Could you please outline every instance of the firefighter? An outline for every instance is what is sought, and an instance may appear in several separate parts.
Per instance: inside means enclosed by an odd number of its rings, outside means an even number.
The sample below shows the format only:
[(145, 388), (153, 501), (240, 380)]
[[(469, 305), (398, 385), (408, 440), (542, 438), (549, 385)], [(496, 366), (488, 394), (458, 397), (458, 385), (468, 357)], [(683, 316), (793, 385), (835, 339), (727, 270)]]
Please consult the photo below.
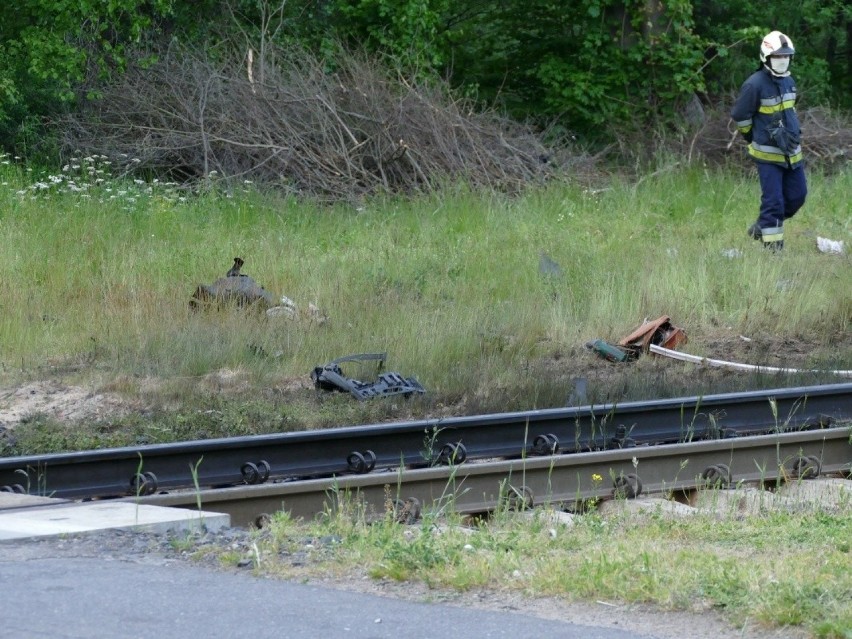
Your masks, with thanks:
[(782, 249), (784, 222), (796, 214), (806, 200), (807, 186), (802, 157), (800, 127), (795, 108), (797, 98), (795, 82), (790, 74), (790, 67), (795, 51), (792, 40), (780, 31), (773, 31), (765, 36), (760, 47), (760, 67), (743, 84), (731, 114), (740, 133), (749, 144), (748, 153), (755, 160), (762, 192), (759, 217), (748, 229), (749, 236), (764, 243), (766, 247), (776, 250)]

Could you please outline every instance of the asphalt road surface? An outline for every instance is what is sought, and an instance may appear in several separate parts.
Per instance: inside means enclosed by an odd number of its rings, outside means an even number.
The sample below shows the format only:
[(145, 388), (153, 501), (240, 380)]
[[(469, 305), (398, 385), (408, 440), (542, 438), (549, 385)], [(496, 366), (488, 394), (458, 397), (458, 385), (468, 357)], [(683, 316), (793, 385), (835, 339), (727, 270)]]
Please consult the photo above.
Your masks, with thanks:
[(167, 639), (206, 638), (296, 639), (341, 638), (374, 639), (419, 639), (449, 637), (501, 638), (542, 637), (556, 639), (653, 639), (652, 635), (551, 620), (509, 612), (470, 609), (445, 604), (419, 603), (296, 583), (256, 578), (249, 574), (219, 571), (183, 562), (163, 563), (96, 557), (50, 556), (50, 544), (0, 543), (0, 579), (4, 594), (0, 601), (0, 638), (100, 639)]

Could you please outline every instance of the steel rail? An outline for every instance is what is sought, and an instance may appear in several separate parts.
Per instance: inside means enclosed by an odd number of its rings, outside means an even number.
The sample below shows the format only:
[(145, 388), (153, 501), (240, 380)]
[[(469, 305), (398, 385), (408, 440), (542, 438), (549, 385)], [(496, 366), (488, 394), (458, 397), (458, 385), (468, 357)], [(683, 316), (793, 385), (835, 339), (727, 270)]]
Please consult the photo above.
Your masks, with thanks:
[(363, 473), (389, 466), (427, 466), (459, 462), (465, 459), (504, 458), (601, 450), (821, 427), (852, 418), (852, 383), (588, 406), (347, 427), (324, 430), (208, 440), (34, 456), (0, 458), (0, 489), (69, 498), (146, 494), (189, 486), (210, 487), (263, 482), (271, 478), (300, 478)]
[(311, 519), (318, 514), (343, 508), (375, 518), (392, 512), (403, 520), (413, 520), (419, 510), (436, 512), (445, 508), (457, 513), (480, 513), (492, 510), (502, 503), (514, 508), (548, 504), (571, 507), (591, 498), (606, 499), (619, 494), (629, 497), (695, 488), (712, 484), (728, 488), (751, 482), (772, 482), (852, 471), (852, 431), (847, 427), (607, 451), (416, 469), (405, 468), (369, 474), (155, 495), (125, 499), (142, 504), (190, 508), (231, 514), (233, 525), (257, 524), (259, 518), (283, 509), (295, 518)]

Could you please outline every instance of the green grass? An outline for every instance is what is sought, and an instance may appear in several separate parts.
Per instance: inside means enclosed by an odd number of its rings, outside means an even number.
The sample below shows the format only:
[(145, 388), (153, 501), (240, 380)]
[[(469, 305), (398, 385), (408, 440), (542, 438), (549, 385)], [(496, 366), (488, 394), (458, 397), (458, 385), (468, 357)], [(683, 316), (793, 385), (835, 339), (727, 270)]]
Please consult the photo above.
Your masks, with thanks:
[[(135, 416), (103, 427), (120, 443), (137, 434), (155, 442), (168, 439), (183, 428), (156, 420), (182, 406), (185, 436), (235, 434), (375, 421), (450, 410), (484, 412), (564, 405), (575, 376), (591, 376), (588, 401), (612, 401), (676, 393), (715, 392), (768, 383), (764, 377), (727, 376), (681, 379), (682, 364), (667, 368), (648, 362), (595, 377), (604, 368), (581, 345), (594, 338), (618, 340), (644, 319), (666, 314), (690, 334), (689, 352), (715, 357), (714, 344), (752, 336), (757, 364), (784, 366), (788, 361), (814, 368), (852, 368), (850, 257), (817, 253), (816, 235), (850, 242), (850, 170), (831, 177), (811, 176), (809, 203), (788, 226), (785, 254), (769, 254), (743, 232), (755, 216), (759, 193), (755, 177), (693, 168), (652, 177), (634, 186), (614, 178), (601, 190), (563, 183), (516, 198), (471, 193), (461, 187), (414, 200), (386, 199), (322, 208), (253, 191), (182, 194), (174, 185), (91, 179), (85, 167), (104, 167), (100, 160), (80, 160), (60, 178), (35, 177), (11, 163), (0, 172), (0, 363), (6, 381), (52, 376), (140, 398), (154, 406), (142, 422)], [(347, 353), (388, 351), (387, 368), (418, 379), (429, 391), (428, 398), (356, 406), (350, 401), (279, 390), (307, 377), (313, 367)], [(248, 317), (240, 313), (192, 314), (187, 303), (196, 286), (223, 276), (236, 254), (246, 258), (244, 270), (276, 296), (287, 295), (303, 308), (313, 301), (329, 316), (326, 324)], [(237, 371), (247, 387), (236, 408), (208, 376), (220, 370)], [(829, 376), (772, 380), (772, 385), (830, 382)], [(560, 266), (559, 274), (542, 274), (538, 262), (543, 253)], [(365, 379), (372, 370), (353, 366), (346, 373)], [(804, 339), (806, 353), (787, 347)], [(738, 258), (723, 255), (730, 248), (742, 252)]]
[(329, 574), (341, 579), (370, 578), (422, 583), (434, 590), (516, 592), (531, 597), (553, 597), (570, 601), (599, 600), (649, 604), (665, 610), (718, 611), (735, 627), (796, 627), (819, 639), (847, 639), (852, 631), (852, 517), (848, 505), (830, 513), (803, 507), (801, 512), (771, 512), (746, 518), (701, 514), (675, 520), (660, 513), (602, 516), (595, 512), (575, 517), (573, 526), (553, 520), (545, 509), (524, 517), (503, 509), (487, 520), (463, 521), (452, 513), (440, 519), (427, 511), (421, 526), (403, 526), (395, 522), (391, 511), (378, 520), (365, 518), (364, 513), (347, 507), (313, 522), (295, 521), (284, 513), (276, 514), (265, 528), (256, 533), (252, 549), (265, 558), (258, 572), (293, 579), (328, 578)]

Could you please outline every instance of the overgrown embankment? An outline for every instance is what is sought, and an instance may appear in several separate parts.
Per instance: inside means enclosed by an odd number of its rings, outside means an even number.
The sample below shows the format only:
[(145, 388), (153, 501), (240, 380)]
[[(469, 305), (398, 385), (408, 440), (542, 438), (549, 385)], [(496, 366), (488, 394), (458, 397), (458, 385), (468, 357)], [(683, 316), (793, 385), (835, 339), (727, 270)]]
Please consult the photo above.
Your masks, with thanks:
[[(563, 406), (584, 380), (586, 401), (595, 403), (838, 381), (832, 374), (764, 375), (725, 372), (651, 357), (624, 366), (598, 359), (583, 346), (590, 339), (618, 340), (645, 319), (667, 315), (689, 335), (686, 352), (758, 365), (818, 369), (852, 369), (850, 257), (819, 252), (817, 236), (850, 243), (850, 174), (811, 175), (811, 195), (803, 211), (788, 224), (785, 253), (769, 254), (744, 234), (757, 212), (757, 180), (732, 172), (674, 168), (633, 184), (615, 179), (598, 190), (562, 182), (515, 197), (451, 189), (413, 199), (374, 198), (357, 205), (318, 206), (243, 189), (190, 195), (166, 183), (94, 178), (107, 169), (100, 159), (80, 157), (58, 174), (31, 177), (27, 170), (7, 168), (0, 193), (0, 275), (4, 384), (9, 399), (16, 384), (45, 379), (127, 398), (130, 414), (105, 414), (75, 430), (59, 412), (33, 410), (8, 453), (290, 430), (454, 414)], [(348, 395), (313, 391), (310, 370), (341, 355), (387, 351), (386, 369), (417, 378), (428, 391), (423, 397), (358, 402)], [(244, 271), (278, 298), (285, 295), (303, 309), (314, 303), (328, 321), (261, 317), (236, 310), (194, 313), (187, 302), (198, 285), (223, 277), (237, 254), (245, 259)], [(361, 380), (376, 374), (372, 367), (351, 365), (344, 372)]]

